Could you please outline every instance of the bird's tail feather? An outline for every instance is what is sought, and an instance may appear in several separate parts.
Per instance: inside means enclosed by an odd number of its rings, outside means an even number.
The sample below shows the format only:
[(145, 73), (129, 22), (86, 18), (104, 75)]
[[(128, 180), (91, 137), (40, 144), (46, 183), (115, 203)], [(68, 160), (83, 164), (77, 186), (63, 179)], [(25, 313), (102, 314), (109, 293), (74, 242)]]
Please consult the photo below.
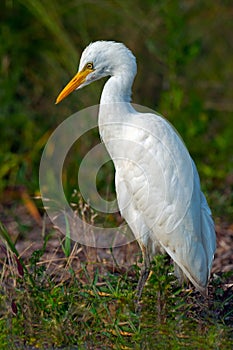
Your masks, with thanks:
[(202, 236), (203, 246), (206, 253), (209, 274), (208, 277), (210, 276), (210, 273), (212, 265), (213, 258), (216, 248), (216, 238), (214, 222), (211, 215), (211, 211), (208, 205), (205, 197), (202, 192), (201, 205), (201, 214)]

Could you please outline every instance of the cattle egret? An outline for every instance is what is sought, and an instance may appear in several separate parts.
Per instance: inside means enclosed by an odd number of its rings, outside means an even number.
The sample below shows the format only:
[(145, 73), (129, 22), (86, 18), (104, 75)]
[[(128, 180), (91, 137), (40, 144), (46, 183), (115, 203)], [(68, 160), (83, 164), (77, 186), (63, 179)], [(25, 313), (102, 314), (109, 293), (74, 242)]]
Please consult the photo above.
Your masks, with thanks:
[(134, 109), (131, 103), (131, 89), (137, 70), (136, 59), (130, 50), (121, 43), (110, 41), (97, 41), (86, 47), (82, 54), (78, 72), (57, 97), (57, 104), (73, 91), (81, 88), (101, 78), (109, 76), (102, 92), (98, 119), (100, 135), (113, 161), (115, 168), (115, 185), (119, 210), (131, 229), (141, 248), (143, 260), (140, 278), (137, 287), (137, 298), (141, 297), (142, 290), (150, 272), (150, 263), (154, 255), (160, 252), (167, 252), (174, 262), (176, 274), (181, 281), (188, 280), (205, 296), (216, 246), (216, 239), (214, 225), (207, 202), (200, 188), (200, 183), (197, 169), (180, 137), (170, 124), (166, 120), (156, 113), (140, 113)]

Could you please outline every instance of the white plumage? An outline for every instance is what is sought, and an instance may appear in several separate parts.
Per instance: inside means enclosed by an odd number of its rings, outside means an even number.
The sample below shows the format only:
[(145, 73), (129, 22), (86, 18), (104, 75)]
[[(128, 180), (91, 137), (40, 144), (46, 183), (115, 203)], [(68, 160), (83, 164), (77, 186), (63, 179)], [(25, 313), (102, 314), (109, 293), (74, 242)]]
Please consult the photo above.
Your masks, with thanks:
[(182, 280), (187, 277), (201, 293), (205, 295), (216, 245), (215, 231), (210, 209), (200, 188), (199, 178), (195, 165), (181, 139), (171, 125), (163, 118), (157, 114), (137, 112), (130, 103), (131, 97), (131, 89), (137, 68), (135, 57), (123, 44), (109, 41), (97, 41), (89, 45), (84, 51), (81, 57), (79, 71), (58, 96), (56, 104), (64, 98), (71, 92), (103, 77), (110, 76), (105, 85), (101, 96), (99, 116), (99, 129), (101, 137), (114, 163), (116, 172), (115, 179), (117, 198), (120, 211), (132, 230), (141, 248), (144, 262), (136, 293), (140, 297), (145, 282), (148, 276), (151, 260), (156, 253), (166, 251), (174, 261), (177, 275)]

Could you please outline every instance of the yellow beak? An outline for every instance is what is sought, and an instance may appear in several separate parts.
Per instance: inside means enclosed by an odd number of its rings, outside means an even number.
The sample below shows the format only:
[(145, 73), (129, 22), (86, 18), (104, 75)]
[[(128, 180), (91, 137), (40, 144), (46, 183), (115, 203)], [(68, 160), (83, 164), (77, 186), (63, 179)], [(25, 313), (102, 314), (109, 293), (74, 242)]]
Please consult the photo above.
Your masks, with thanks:
[(56, 100), (55, 104), (57, 104), (60, 102), (72, 92), (76, 89), (83, 83), (84, 83), (87, 76), (89, 74), (94, 70), (90, 69), (87, 69), (87, 68), (77, 73), (73, 78), (65, 87), (58, 96)]

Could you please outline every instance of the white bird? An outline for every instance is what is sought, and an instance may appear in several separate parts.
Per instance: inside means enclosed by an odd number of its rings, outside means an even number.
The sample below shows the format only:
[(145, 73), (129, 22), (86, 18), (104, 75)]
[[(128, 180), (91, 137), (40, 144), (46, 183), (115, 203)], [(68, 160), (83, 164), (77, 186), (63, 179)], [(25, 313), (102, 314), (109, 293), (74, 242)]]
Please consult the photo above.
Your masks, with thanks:
[(189, 280), (205, 296), (216, 246), (216, 239), (213, 220), (205, 197), (201, 191), (199, 177), (195, 165), (182, 141), (174, 129), (164, 118), (154, 113), (140, 113), (134, 109), (130, 102), (132, 85), (137, 71), (136, 59), (130, 50), (121, 43), (110, 41), (97, 41), (86, 47), (82, 54), (78, 72), (60, 93), (56, 101), (58, 103), (74, 90), (81, 88), (103, 77), (110, 76), (103, 89), (100, 102), (99, 119), (99, 131), (102, 139), (114, 163), (115, 169), (115, 181), (118, 204), (121, 213), (130, 227), (141, 248), (143, 259), (143, 265), (137, 288), (137, 296), (139, 300), (150, 270), (150, 263), (154, 255), (160, 252), (167, 252), (174, 262), (176, 274), (180, 281)]

